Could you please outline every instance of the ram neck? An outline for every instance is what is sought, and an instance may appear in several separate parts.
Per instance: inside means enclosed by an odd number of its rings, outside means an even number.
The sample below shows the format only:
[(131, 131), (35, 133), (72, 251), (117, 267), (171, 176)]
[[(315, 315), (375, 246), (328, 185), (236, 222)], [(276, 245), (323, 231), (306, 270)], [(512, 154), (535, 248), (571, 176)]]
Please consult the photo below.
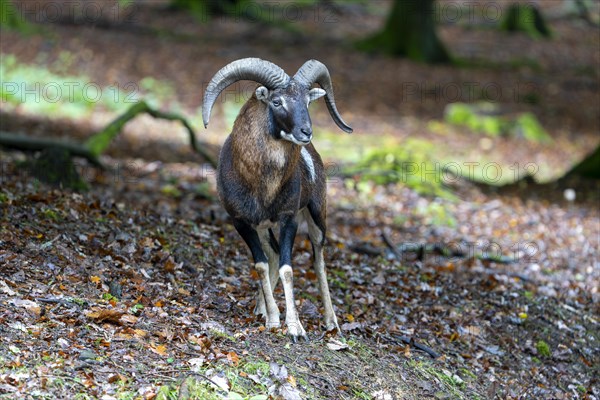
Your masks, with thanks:
[(231, 135), (233, 163), (237, 173), (247, 187), (251, 188), (255, 196), (262, 199), (267, 204), (273, 201), (283, 184), (294, 177), (300, 157), (301, 148), (287, 141), (275, 139), (269, 132), (268, 110), (266, 105), (259, 101), (253, 96), (243, 107), (234, 124), (234, 128)]

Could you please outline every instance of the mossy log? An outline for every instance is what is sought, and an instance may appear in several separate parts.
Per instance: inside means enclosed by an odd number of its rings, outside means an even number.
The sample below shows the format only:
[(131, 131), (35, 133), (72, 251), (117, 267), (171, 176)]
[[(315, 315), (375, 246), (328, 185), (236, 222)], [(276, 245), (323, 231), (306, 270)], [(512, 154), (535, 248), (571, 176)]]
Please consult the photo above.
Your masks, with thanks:
[[(113, 139), (119, 134), (126, 123), (141, 113), (146, 113), (156, 118), (178, 121), (185, 127), (188, 133), (192, 149), (199, 154), (216, 169), (217, 163), (215, 158), (198, 146), (194, 130), (185, 118), (176, 114), (163, 112), (150, 107), (147, 103), (142, 101), (133, 105), (123, 114), (108, 124), (105, 128), (91, 136), (87, 141), (81, 144), (53, 138), (34, 137), (6, 132), (0, 132), (0, 146), (27, 151), (42, 151), (43, 159), (45, 154), (55, 155), (60, 154), (60, 167), (57, 171), (48, 170), (36, 177), (46, 182), (80, 189), (80, 184), (72, 185), (71, 182), (79, 182), (74, 177), (70, 167), (69, 174), (65, 174), (64, 163), (72, 157), (81, 157), (86, 159), (94, 165), (100, 168), (105, 168), (99, 157), (108, 147)], [(50, 162), (43, 165), (51, 170), (55, 164)], [(33, 171), (39, 171), (40, 167), (36, 167)]]
[(83, 144), (74, 143), (59, 139), (38, 137), (33, 137), (5, 132), (0, 132), (0, 145), (10, 148), (28, 151), (39, 151), (51, 147), (61, 148), (66, 150), (73, 156), (81, 157), (86, 159), (98, 167), (102, 167), (99, 157), (107, 148), (115, 137), (119, 134), (126, 123), (141, 113), (146, 113), (156, 118), (178, 121), (185, 127), (189, 135), (190, 144), (193, 150), (199, 154), (216, 169), (217, 162), (214, 157), (198, 146), (194, 130), (185, 118), (176, 114), (163, 112), (150, 107), (147, 103), (142, 101), (135, 104), (128, 109), (125, 113), (118, 117), (110, 123), (103, 129), (92, 136)]
[(600, 179), (600, 145), (598, 145), (595, 150), (586, 157), (572, 168), (564, 177), (576, 176), (580, 176), (586, 178), (596, 179)]

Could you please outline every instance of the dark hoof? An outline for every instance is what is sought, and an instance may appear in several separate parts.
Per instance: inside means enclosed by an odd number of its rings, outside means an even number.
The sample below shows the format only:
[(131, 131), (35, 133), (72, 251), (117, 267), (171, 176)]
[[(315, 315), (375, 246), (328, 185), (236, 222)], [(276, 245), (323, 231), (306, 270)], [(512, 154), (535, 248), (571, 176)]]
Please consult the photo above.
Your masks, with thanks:
[(290, 335), (291, 338), (294, 344), (296, 344), (298, 343), (298, 339), (301, 338), (305, 343), (309, 343), (310, 341), (307, 335), (302, 335), (298, 336)]

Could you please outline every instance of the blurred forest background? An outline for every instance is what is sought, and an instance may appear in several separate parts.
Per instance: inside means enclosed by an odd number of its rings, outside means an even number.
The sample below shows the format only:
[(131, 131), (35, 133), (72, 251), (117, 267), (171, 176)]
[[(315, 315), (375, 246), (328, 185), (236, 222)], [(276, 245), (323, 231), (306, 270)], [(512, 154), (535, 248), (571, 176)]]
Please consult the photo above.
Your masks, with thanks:
[[(600, 360), (598, 333), (600, 219), (597, 208), (600, 197), (600, 3), (593, 0), (496, 1), (236, 0), (106, 0), (0, 0), (0, 206), (3, 212), (0, 233), (0, 302), (0, 321), (19, 320), (0, 341), (0, 393), (99, 398), (178, 398), (186, 390), (200, 398), (355, 398), (600, 398), (597, 370)], [(213, 74), (229, 62), (244, 57), (263, 57), (292, 74), (308, 59), (318, 59), (330, 69), (338, 108), (355, 133), (347, 135), (335, 128), (322, 101), (311, 106), (315, 144), (328, 169), (332, 288), (347, 339), (324, 362), (310, 358), (323, 336), (305, 350), (293, 350), (259, 330), (260, 322), (248, 318), (254, 284), (245, 251), (215, 199), (214, 174), (218, 153), (242, 104), (253, 94), (255, 83), (239, 81), (218, 98), (208, 130), (201, 122), (202, 94)], [(307, 243), (299, 241), (300, 298), (312, 332), (319, 331), (313, 278), (309, 271)], [(439, 351), (434, 362), (418, 351), (413, 338)], [(56, 365), (56, 372), (41, 368), (39, 354)], [(158, 367), (154, 377), (132, 359)], [(191, 371), (204, 377), (189, 384), (185, 375)]]

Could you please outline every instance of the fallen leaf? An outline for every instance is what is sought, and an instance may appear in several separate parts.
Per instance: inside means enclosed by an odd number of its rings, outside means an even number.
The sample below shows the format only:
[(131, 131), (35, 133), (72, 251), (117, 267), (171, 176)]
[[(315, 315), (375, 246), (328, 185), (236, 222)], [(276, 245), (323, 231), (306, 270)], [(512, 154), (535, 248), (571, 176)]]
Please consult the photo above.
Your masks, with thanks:
[(289, 382), (286, 382), (280, 386), (279, 391), (280, 396), (282, 396), (284, 400), (302, 400), (302, 398), (298, 389), (292, 386)]
[(382, 271), (371, 281), (375, 284), (379, 285), (383, 285), (387, 282), (386, 281)]
[(291, 375), (289, 375), (287, 379), (288, 382), (294, 387), (298, 386), (297, 385), (297, 383), (295, 377)]
[(383, 390), (379, 390), (379, 391), (374, 392), (371, 394), (373, 399), (376, 400), (392, 400), (393, 398), (391, 394)]
[(41, 308), (36, 302), (29, 300), (15, 299), (10, 302), (13, 304), (24, 308), (31, 313), (35, 315), (39, 316), (41, 312)]
[(17, 293), (8, 287), (7, 283), (3, 280), (0, 280), (0, 291), (10, 296), (15, 296)]
[(126, 313), (118, 310), (108, 309), (94, 309), (93, 311), (89, 311), (85, 313), (86, 317), (94, 320), (97, 322), (108, 322), (120, 325), (122, 324), (121, 317)]
[(348, 349), (349, 347), (347, 344), (342, 342), (335, 339), (329, 339), (331, 340), (327, 343), (327, 347), (329, 350), (336, 351)]
[(199, 367), (203, 365), (206, 359), (203, 355), (202, 357), (192, 358), (187, 361), (191, 366), (195, 367)]
[(282, 381), (286, 379), (287, 379), (288, 374), (286, 366), (280, 365), (274, 362), (270, 362), (270, 371), (273, 376), (277, 379)]
[(357, 329), (362, 328), (362, 324), (359, 322), (353, 322), (351, 323), (344, 323), (340, 328), (344, 331), (351, 331)]
[(167, 355), (167, 350), (166, 346), (161, 344), (159, 345), (154, 344), (150, 344), (150, 350), (159, 355), (163, 356)]
[(239, 358), (235, 352), (232, 351), (227, 354), (227, 358), (230, 363), (235, 366), (237, 366), (239, 363)]
[(18, 322), (11, 323), (7, 325), (13, 329), (26, 333), (28, 333), (28, 331), (27, 326), (25, 326), (22, 322), (16, 321)]
[(226, 391), (229, 391), (230, 387), (230, 385), (226, 377), (222, 375), (218, 374), (214, 374), (216, 375), (209, 376), (209, 378), (213, 384), (217, 386), (219, 388)]
[(125, 314), (121, 316), (120, 321), (122, 323), (126, 324), (130, 324), (132, 325), (136, 323), (138, 319), (139, 318), (135, 316), (130, 314)]

